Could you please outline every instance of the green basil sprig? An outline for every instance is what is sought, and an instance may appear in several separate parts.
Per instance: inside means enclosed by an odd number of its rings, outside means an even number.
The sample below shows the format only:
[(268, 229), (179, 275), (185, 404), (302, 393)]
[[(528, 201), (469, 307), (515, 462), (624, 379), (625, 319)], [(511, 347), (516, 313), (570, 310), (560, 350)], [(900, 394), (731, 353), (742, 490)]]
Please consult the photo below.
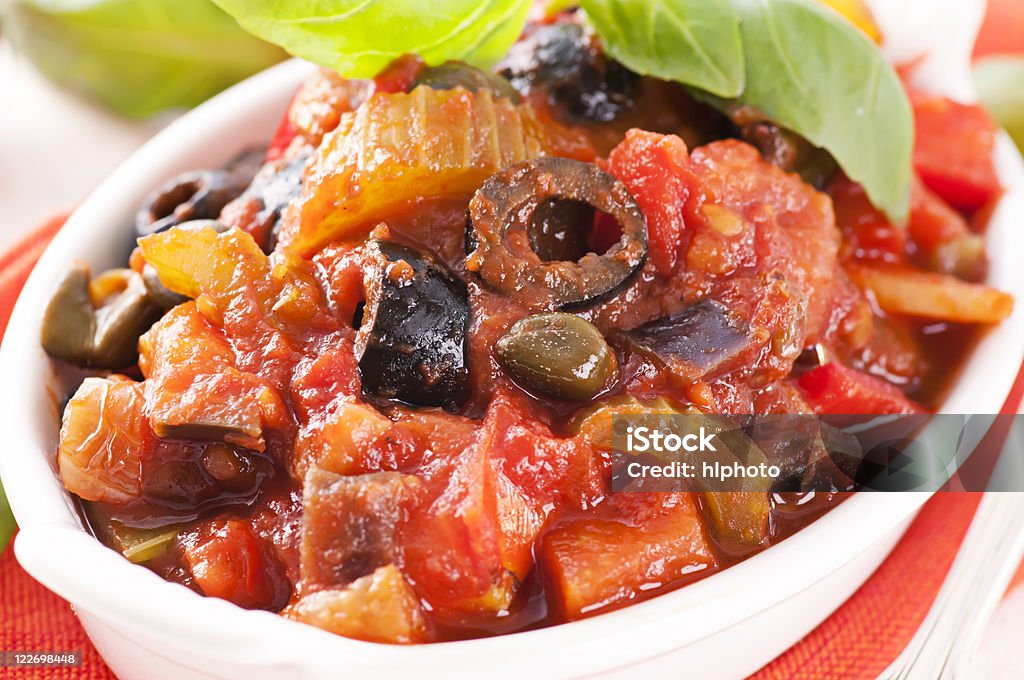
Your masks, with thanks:
[(221, 90), (287, 57), (283, 51), (242, 30), (234, 19), (207, 0), (12, 0), (6, 3), (0, 0), (5, 32), (20, 53), (28, 57), (41, 72), (60, 85), (84, 95), (127, 116), (144, 117), (170, 108), (195, 106)]
[[(863, 185), (872, 202), (895, 220), (902, 221), (908, 212), (914, 130), (912, 111), (897, 74), (878, 49), (863, 33), (815, 0), (579, 0), (580, 5), (611, 56), (637, 73), (676, 81), (697, 91), (722, 108), (748, 105), (773, 122), (800, 135), (830, 153), (850, 178)], [(458, 58), (485, 68), (497, 62), (520, 34), (531, 0), (291, 0), (214, 0), (247, 29), (301, 57), (335, 69), (347, 77), (370, 77), (403, 53), (417, 53), (431, 64)]]
[(242, 26), (259, 37), (282, 46), (292, 54), (331, 68), (348, 77), (367, 78), (374, 76), (398, 56), (410, 53), (417, 54), (432, 65), (451, 59), (461, 59), (482, 67), (492, 66), (500, 60), (521, 33), (532, 0), (288, 0), (213, 0), (236, 19)]
[[(862, 185), (873, 203), (898, 222), (908, 214), (914, 132), (912, 109), (898, 76), (874, 43), (833, 11), (812, 0), (583, 0), (579, 3), (612, 56), (633, 70), (679, 82), (715, 96), (711, 101), (722, 108), (745, 105), (829, 152), (850, 178)], [(731, 49), (730, 26), (738, 31), (740, 50)], [(672, 68), (665, 68), (663, 55), (674, 55)], [(718, 91), (708, 84), (710, 76), (719, 84)]]

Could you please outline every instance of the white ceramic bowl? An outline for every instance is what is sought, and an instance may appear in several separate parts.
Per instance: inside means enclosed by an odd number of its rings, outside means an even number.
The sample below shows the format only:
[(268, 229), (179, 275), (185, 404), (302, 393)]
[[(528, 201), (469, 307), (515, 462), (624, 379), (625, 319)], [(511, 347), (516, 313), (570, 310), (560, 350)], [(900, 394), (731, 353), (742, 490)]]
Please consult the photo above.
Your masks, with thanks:
[[(37, 343), (41, 312), (58, 275), (75, 259), (85, 259), (97, 270), (116, 265), (125, 257), (133, 211), (150, 189), (182, 170), (220, 165), (244, 147), (266, 141), (308, 65), (292, 61), (251, 79), (182, 118), (134, 155), (75, 214), (44, 255), (25, 288), (0, 351), (0, 428), (8, 442), (0, 459), (0, 471), (21, 530), (15, 546), (18, 559), (31, 574), (74, 605), (94, 642), (115, 672), (123, 678), (236, 678), (419, 677), (566, 678), (597, 675), (624, 676), (637, 674), (733, 678), (754, 671), (810, 631), (857, 588), (892, 549), (927, 494), (860, 494), (795, 536), (741, 564), (687, 588), (623, 610), (576, 623), (498, 638), (412, 647), (383, 646), (345, 639), (265, 613), (244, 611), (225, 602), (201, 597), (129, 562), (88, 535), (53, 465), (59, 419), (54, 397), (68, 390)], [(952, 412), (993, 413), (1000, 409), (1024, 350), (1024, 304), (1014, 317), (990, 334), (976, 351), (945, 409)], [(1015, 261), (1024, 248), (1024, 166), (1006, 139), (999, 147), (999, 169), (1009, 191), (991, 225), (992, 283), (1024, 299), (1024, 270)]]

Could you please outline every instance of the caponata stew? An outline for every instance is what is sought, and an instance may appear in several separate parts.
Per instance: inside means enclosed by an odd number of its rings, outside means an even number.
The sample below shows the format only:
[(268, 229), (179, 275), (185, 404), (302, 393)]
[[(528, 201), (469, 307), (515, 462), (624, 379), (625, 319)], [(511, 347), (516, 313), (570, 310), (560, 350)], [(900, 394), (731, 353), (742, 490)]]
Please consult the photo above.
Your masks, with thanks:
[(136, 219), (137, 247), (123, 269), (92, 275), (84, 266), (67, 271), (46, 312), (41, 342), (53, 357), (97, 372), (79, 385), (65, 408), (56, 463), (100, 540), (171, 581), (247, 608), (268, 610), (349, 637), (391, 643), (441, 641), (514, 632), (599, 614), (700, 580), (785, 538), (844, 499), (850, 482), (837, 474), (831, 493), (805, 493), (783, 486), (761, 493), (610, 493), (608, 428), (611, 414), (925, 413), (938, 405), (979, 329), (1010, 314), (1013, 298), (985, 285), (984, 210), (1001, 191), (991, 164), (995, 130), (983, 111), (911, 91), (919, 126), (910, 221), (891, 221), (825, 152), (745, 107), (722, 114), (677, 84), (634, 73), (609, 57), (576, 12), (533, 23), (494, 73), (453, 61), (429, 68), (415, 56), (402, 57), (374, 80), (349, 80), (323, 69), (300, 87), (267, 151), (245, 154), (225, 169), (189, 172), (154, 190)]

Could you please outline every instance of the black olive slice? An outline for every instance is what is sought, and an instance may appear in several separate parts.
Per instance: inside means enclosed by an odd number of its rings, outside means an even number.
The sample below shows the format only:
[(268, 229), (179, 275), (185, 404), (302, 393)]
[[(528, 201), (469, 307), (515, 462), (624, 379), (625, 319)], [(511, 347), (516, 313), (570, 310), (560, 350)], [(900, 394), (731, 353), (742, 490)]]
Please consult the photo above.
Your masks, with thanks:
[(513, 46), (499, 67), (499, 73), (523, 94), (538, 90), (545, 91), (552, 106), (565, 110), (571, 120), (587, 122), (611, 122), (633, 107), (641, 89), (641, 77), (606, 56), (595, 37), (580, 24), (569, 23), (536, 26), (520, 41)]
[[(647, 243), (646, 221), (636, 202), (622, 183), (593, 164), (562, 158), (539, 158), (506, 168), (488, 179), (471, 201), (467, 231), (467, 269), (477, 272), (490, 287), (529, 304), (546, 303), (549, 308), (568, 309), (588, 307), (618, 292), (638, 273), (646, 261)], [(622, 233), (620, 240), (602, 255), (591, 252), (585, 247), (585, 235), (599, 210), (617, 221)]]
[(389, 241), (371, 240), (365, 245), (364, 287), (365, 305), (355, 346), (364, 394), (370, 397), (395, 400), (418, 406), (439, 406), (456, 411), (463, 398), (468, 375), (466, 341), (469, 319), (468, 293), (464, 285), (430, 256)]
[(236, 158), (227, 168), (220, 170), (205, 170), (186, 172), (170, 180), (147, 197), (135, 220), (136, 232), (140, 237), (164, 231), (184, 222), (200, 219), (217, 219), (225, 205), (241, 195), (250, 184), (260, 167), (264, 152), (260, 150), (251, 150)]

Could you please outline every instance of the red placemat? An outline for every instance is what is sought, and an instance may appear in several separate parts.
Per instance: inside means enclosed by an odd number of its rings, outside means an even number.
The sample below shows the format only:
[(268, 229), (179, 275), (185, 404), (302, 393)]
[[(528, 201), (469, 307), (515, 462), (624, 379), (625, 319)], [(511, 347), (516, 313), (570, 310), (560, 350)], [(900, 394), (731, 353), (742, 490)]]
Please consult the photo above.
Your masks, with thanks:
[[(817, 680), (875, 678), (899, 653), (919, 626), (940, 587), (980, 500), (980, 494), (939, 494), (926, 505), (894, 552), (861, 588), (817, 629), (754, 676), (759, 680)], [(0, 651), (81, 651), (81, 669), (23, 670), (0, 669), (17, 678), (80, 678), (97, 679), (114, 677), (91, 644), (68, 603), (46, 590), (19, 567), (9, 548), (0, 558)], [(0, 259), (0, 336), (5, 330), (14, 301), (41, 252), (64, 221), (56, 218)], [(1018, 404), (1024, 387), (1024, 379), (1019, 376), (1008, 404)]]

